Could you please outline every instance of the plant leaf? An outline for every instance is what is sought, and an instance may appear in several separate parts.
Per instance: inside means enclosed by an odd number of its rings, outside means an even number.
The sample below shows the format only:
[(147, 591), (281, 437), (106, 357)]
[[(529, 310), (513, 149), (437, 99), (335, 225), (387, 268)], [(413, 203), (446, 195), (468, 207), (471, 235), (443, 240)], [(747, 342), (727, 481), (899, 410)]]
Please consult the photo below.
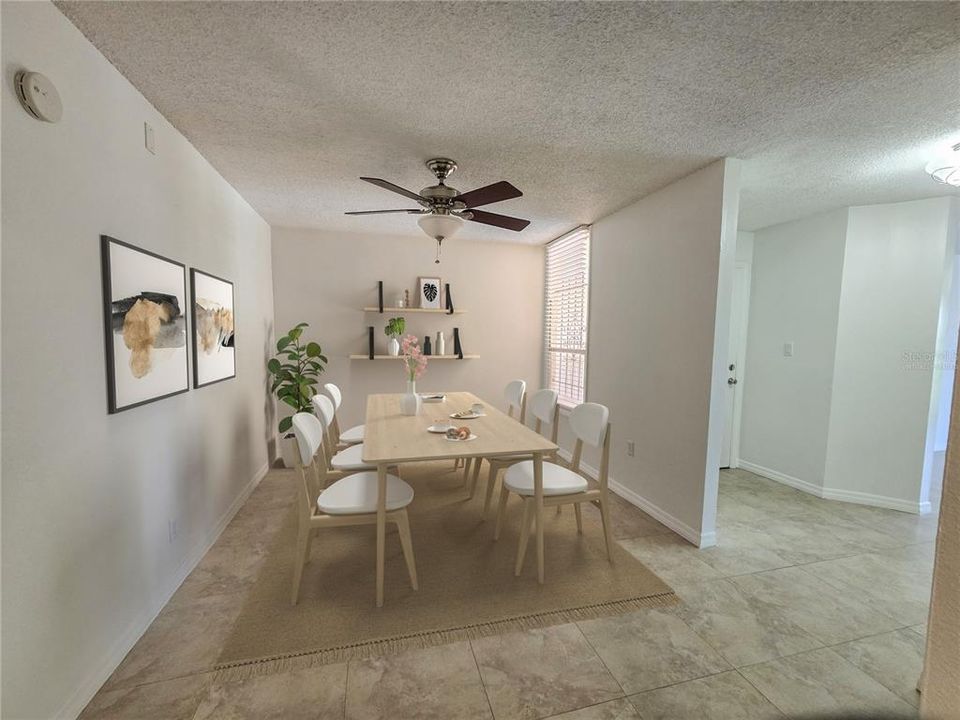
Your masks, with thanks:
[(290, 331), (288, 334), (291, 339), (295, 340), (299, 339), (303, 332), (303, 328), (299, 326)]
[(295, 397), (288, 395), (281, 396), (281, 400), (298, 411), (300, 410), (300, 406)]
[(278, 429), (280, 433), (286, 433), (291, 429), (292, 425), (292, 416), (288, 416), (280, 420), (279, 424)]
[(292, 338), (289, 336), (284, 336), (277, 341), (277, 348), (278, 352), (282, 352), (292, 342)]
[(315, 342), (311, 342), (307, 344), (306, 351), (306, 355), (311, 358), (319, 356), (323, 353), (320, 345)]
[(274, 374), (279, 373), (281, 369), (281, 365), (279, 361), (275, 357), (268, 362), (267, 367), (270, 372)]

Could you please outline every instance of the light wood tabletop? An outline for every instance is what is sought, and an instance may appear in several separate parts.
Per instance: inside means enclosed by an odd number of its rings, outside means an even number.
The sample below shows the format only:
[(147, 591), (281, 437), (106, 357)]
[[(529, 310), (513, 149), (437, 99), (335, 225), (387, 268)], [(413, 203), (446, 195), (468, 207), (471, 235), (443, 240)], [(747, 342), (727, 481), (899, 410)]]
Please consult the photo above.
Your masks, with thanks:
[[(407, 462), (458, 458), (515, 455), (529, 455), (534, 452), (550, 453), (558, 448), (553, 442), (469, 392), (447, 392), (444, 402), (424, 402), (419, 415), (407, 416), (400, 413), (400, 394), (378, 394), (368, 396), (362, 458), (364, 462), (373, 465), (384, 462), (391, 464)], [(427, 432), (427, 428), (437, 422), (469, 427), (477, 437), (469, 441), (449, 441), (441, 434)], [(468, 411), (474, 403), (483, 403), (484, 416), (470, 420), (450, 419), (449, 414), (459, 411)]]
[[(538, 582), (544, 582), (543, 533), (543, 487), (542, 470), (543, 456), (557, 450), (557, 445), (469, 392), (448, 392), (443, 402), (424, 402), (420, 414), (413, 416), (403, 415), (400, 411), (401, 394), (377, 394), (368, 396), (362, 458), (364, 462), (377, 467), (378, 479), (377, 523), (377, 577), (376, 598), (378, 607), (382, 607), (385, 551), (386, 506), (386, 479), (388, 467), (408, 462), (475, 457), (522, 455), (532, 456), (534, 465), (535, 512)], [(478, 437), (469, 441), (450, 441), (442, 434), (428, 433), (427, 428), (439, 421), (467, 427)], [(448, 417), (452, 412), (469, 410), (477, 402), (484, 404), (484, 416), (470, 420), (458, 420)]]

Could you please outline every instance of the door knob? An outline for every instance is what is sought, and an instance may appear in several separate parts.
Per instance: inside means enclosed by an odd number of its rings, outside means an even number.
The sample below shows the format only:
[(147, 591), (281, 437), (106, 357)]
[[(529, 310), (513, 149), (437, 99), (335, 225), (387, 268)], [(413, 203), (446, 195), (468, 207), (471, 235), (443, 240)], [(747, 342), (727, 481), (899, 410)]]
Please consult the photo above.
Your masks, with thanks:
[(732, 385), (736, 385), (739, 381), (735, 378), (728, 378), (727, 383), (732, 386)]

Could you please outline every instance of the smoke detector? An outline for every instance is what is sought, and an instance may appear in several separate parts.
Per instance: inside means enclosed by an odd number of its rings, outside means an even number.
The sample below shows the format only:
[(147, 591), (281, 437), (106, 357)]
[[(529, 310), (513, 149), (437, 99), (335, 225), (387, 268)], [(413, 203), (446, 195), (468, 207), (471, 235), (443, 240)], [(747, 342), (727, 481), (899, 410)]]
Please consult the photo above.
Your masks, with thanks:
[(58, 122), (62, 116), (62, 103), (58, 92), (52, 82), (45, 76), (38, 72), (20, 71), (15, 75), (15, 84), (17, 96), (25, 110), (33, 117), (39, 120), (52, 123)]

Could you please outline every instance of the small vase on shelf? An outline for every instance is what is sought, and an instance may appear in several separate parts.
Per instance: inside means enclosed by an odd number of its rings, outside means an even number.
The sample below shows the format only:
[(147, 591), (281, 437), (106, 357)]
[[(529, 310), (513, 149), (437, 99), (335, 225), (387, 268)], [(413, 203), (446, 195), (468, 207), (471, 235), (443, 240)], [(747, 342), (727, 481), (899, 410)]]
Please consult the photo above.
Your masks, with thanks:
[(435, 355), (441, 356), (445, 354), (445, 340), (442, 330), (437, 333), (434, 351)]
[(389, 355), (395, 357), (399, 355), (400, 348), (400, 344), (396, 336), (391, 336), (388, 340), (387, 347), (387, 351)]
[(416, 382), (407, 380), (407, 393), (401, 398), (400, 403), (401, 413), (405, 415), (418, 415), (422, 404), (422, 400), (416, 391)]

